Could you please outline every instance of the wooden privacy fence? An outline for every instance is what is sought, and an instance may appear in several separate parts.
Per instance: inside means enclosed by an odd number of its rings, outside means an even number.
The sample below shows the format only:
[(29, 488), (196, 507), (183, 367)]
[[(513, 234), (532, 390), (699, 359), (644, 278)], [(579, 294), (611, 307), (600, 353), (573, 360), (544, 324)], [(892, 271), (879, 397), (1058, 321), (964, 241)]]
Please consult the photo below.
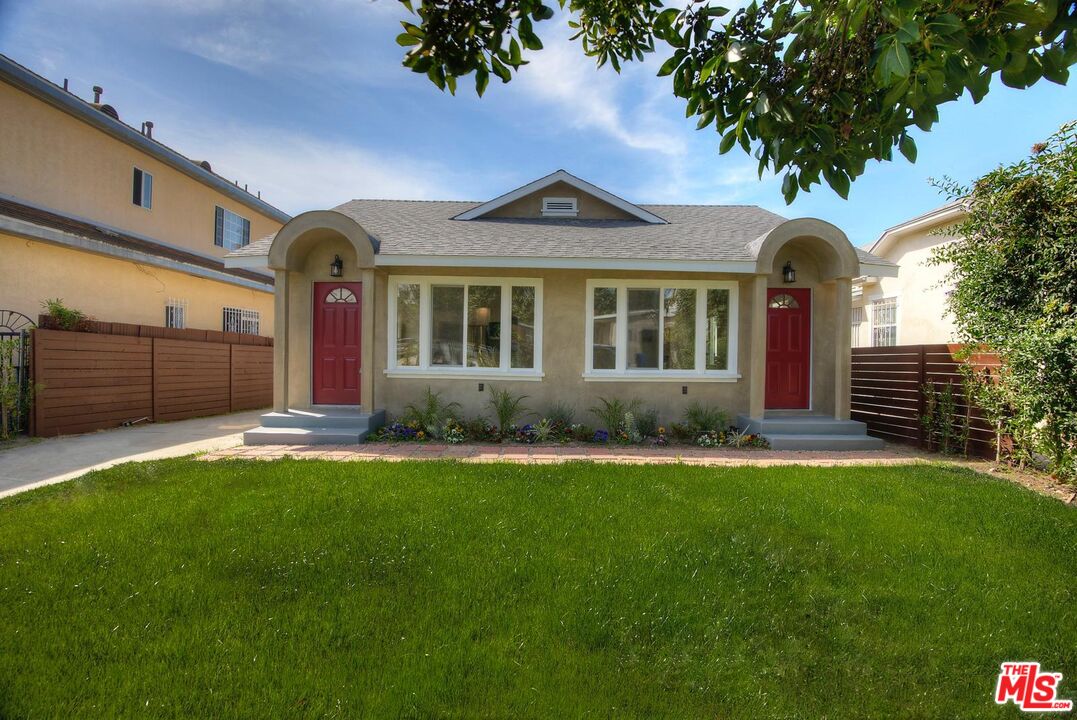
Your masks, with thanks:
[[(226, 341), (225, 336), (240, 334), (182, 330), (133, 325), (134, 332), (111, 334), (40, 329), (32, 333), (32, 380), (34, 391), (31, 435), (44, 436), (75, 433), (113, 427), (138, 420), (173, 420), (267, 407), (272, 401), (273, 351), (270, 339), (256, 336), (258, 344)], [(165, 334), (200, 333), (202, 340), (154, 336), (160, 330)]]
[[(939, 390), (949, 383), (953, 388), (955, 404), (953, 420), (960, 425), (967, 420), (969, 429), (966, 451), (970, 455), (994, 457), (996, 449), (996, 433), (980, 407), (967, 405), (964, 390), (964, 378), (960, 370), (961, 362), (954, 357), (962, 349), (961, 345), (934, 344), (852, 348), (851, 410), (852, 418), (866, 423), (869, 434), (891, 441), (934, 450), (921, 420), (927, 408), (926, 386)], [(979, 368), (998, 366), (996, 356), (981, 354), (972, 359)]]

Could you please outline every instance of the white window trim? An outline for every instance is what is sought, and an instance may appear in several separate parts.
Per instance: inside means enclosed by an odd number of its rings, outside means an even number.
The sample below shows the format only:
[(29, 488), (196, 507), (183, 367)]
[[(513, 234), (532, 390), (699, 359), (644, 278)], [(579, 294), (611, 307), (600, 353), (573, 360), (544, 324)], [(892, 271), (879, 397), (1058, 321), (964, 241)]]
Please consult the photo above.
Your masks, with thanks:
[[(543, 282), (541, 278), (503, 278), (484, 276), (419, 276), (391, 275), (388, 280), (388, 354), (385, 375), (389, 377), (406, 377), (424, 379), (437, 379), (450, 378), (478, 380), (542, 380)], [(431, 289), (432, 285), (465, 285), (464, 324), (466, 329), (467, 298), (466, 285), (496, 286), (501, 288), (501, 323), (500, 368), (493, 368), (441, 366), (431, 364), (430, 334), (432, 330), (432, 308)], [(511, 288), (515, 286), (534, 286), (535, 293), (534, 368), (511, 368)], [(419, 319), (420, 357), (418, 366), (397, 366), (397, 347), (398, 287), (414, 283), (420, 286), (420, 315)]]
[[(591, 279), (586, 282), (585, 360), (584, 379), (588, 381), (690, 381), (735, 382), (741, 378), (737, 370), (739, 310), (739, 283), (735, 281), (685, 281), (639, 278), (635, 279)], [(696, 289), (696, 329), (695, 370), (627, 369), (627, 292), (629, 288), (684, 289)], [(593, 369), (594, 311), (593, 294), (596, 287), (617, 288), (616, 370)], [(728, 367), (724, 370), (706, 370), (706, 290), (728, 290), (729, 298)], [(664, 354), (664, 312), (659, 312), (658, 355), (661, 359)]]

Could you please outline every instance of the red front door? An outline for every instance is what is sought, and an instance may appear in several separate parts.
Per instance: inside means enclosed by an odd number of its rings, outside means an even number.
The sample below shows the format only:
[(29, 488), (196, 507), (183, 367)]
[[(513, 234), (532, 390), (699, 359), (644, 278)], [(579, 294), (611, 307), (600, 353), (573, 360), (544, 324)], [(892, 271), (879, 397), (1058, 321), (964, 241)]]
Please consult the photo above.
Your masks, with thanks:
[(313, 304), (313, 404), (359, 405), (360, 401), (361, 345), (361, 283), (331, 282), (315, 282)]
[(770, 409), (808, 409), (810, 401), (811, 323), (811, 290), (802, 288), (774, 288), (767, 291), (767, 335), (765, 408)]

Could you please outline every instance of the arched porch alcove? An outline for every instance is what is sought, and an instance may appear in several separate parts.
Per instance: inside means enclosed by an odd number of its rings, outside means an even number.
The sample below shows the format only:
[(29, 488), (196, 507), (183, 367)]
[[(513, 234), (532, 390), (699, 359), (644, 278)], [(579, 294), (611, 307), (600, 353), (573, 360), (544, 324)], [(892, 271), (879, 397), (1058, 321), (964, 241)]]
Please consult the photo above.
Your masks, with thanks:
[[(374, 408), (373, 384), (375, 307), (374, 280), (374, 245), (365, 230), (351, 218), (334, 211), (312, 211), (296, 216), (276, 234), (269, 255), (269, 267), (274, 271), (276, 287), (275, 298), (274, 407), (275, 412), (309, 408), (314, 404), (312, 389), (314, 377), (314, 315), (319, 299), (315, 297), (315, 290), (329, 287), (320, 283), (361, 284), (361, 306), (359, 382), (361, 403), (366, 408)], [(343, 267), (339, 278), (331, 275), (331, 265), (338, 256)]]
[[(757, 258), (752, 296), (751, 363), (749, 394), (750, 418), (762, 420), (767, 410), (767, 372), (776, 370), (774, 363), (768, 363), (768, 302), (784, 288), (796, 289), (791, 293), (784, 294), (810, 297), (810, 354), (809, 401), (805, 411), (832, 414), (835, 419), (845, 420), (849, 418), (851, 331), (851, 279), (859, 274), (859, 257), (847, 237), (839, 228), (822, 220), (806, 218), (787, 221), (754, 241), (750, 247)], [(791, 283), (785, 281), (782, 270), (788, 262), (795, 269), (796, 279)]]

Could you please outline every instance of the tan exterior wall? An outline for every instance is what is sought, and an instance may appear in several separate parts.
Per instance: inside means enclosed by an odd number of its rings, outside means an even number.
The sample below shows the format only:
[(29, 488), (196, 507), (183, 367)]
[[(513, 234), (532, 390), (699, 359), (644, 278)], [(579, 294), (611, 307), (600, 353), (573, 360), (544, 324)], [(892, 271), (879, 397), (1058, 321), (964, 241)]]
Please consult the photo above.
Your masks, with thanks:
[(484, 215), (484, 217), (519, 218), (541, 218), (542, 197), (577, 198), (578, 219), (614, 219), (639, 220), (635, 216), (579, 190), (564, 182), (559, 181), (541, 190), (513, 201)]
[(864, 307), (864, 322), (854, 328), (853, 345), (863, 347), (872, 345), (872, 302), (886, 298), (897, 298), (897, 345), (951, 342), (954, 338), (953, 320), (946, 313), (947, 288), (943, 283), (949, 267), (932, 265), (928, 262), (934, 249), (947, 241), (947, 237), (938, 234), (939, 228), (929, 228), (901, 236), (891, 243), (881, 256), (901, 266), (897, 278), (880, 278), (864, 286), (862, 295), (853, 299), (853, 307)]
[(102, 321), (164, 325), (165, 307), (170, 297), (187, 301), (187, 328), (222, 330), (222, 308), (226, 306), (257, 310), (260, 314), (260, 335), (273, 335), (273, 294), (178, 272), (0, 233), (0, 309), (16, 310), (36, 320), (45, 299), (60, 298), (68, 305)]
[[(419, 401), (427, 386), (442, 393), (446, 400), (460, 403), (462, 413), (468, 417), (492, 415), (487, 405), (491, 387), (508, 388), (511, 392), (530, 396), (525, 404), (534, 412), (542, 414), (554, 403), (566, 403), (576, 408), (578, 421), (590, 424), (596, 422), (588, 411), (602, 397), (640, 398), (645, 407), (657, 409), (663, 423), (680, 421), (686, 405), (697, 401), (721, 407), (732, 415), (748, 412), (752, 314), (758, 310), (752, 303), (753, 276), (598, 271), (462, 270), (400, 267), (392, 270), (395, 275), (443, 275), (541, 278), (543, 282), (543, 377), (540, 381), (512, 379), (418, 378), (386, 377), (388, 345), (388, 271), (380, 268), (374, 275), (374, 406), (386, 409), (391, 417), (400, 417), (407, 404)], [(682, 279), (733, 280), (739, 282), (738, 370), (743, 377), (730, 383), (701, 380), (637, 381), (586, 381), (582, 376), (585, 364), (586, 281), (590, 278), (619, 279)], [(815, 287), (813, 295), (813, 409), (831, 413), (834, 399), (834, 283)], [(292, 341), (301, 343), (302, 351), (294, 352), (289, 375), (289, 395), (295, 405), (310, 398), (310, 283), (292, 274), (295, 284), (291, 294), (290, 327), (294, 329)], [(336, 254), (347, 250), (342, 240), (338, 246), (328, 242), (312, 252), (308, 267), (318, 281), (330, 279), (320, 269)], [(792, 251), (781, 258), (798, 257), (798, 287), (813, 287), (816, 272), (813, 258)], [(779, 274), (769, 281), (774, 287), (784, 287)], [(358, 280), (360, 272), (346, 273), (344, 280)]]
[[(92, 220), (219, 258), (227, 251), (214, 245), (215, 206), (219, 205), (250, 220), (252, 241), (280, 229), (280, 223), (188, 176), (56, 108), (7, 84), (0, 84), (0, 192), (24, 201)], [(132, 203), (133, 167), (138, 167), (153, 174), (153, 208), (145, 209)]]

